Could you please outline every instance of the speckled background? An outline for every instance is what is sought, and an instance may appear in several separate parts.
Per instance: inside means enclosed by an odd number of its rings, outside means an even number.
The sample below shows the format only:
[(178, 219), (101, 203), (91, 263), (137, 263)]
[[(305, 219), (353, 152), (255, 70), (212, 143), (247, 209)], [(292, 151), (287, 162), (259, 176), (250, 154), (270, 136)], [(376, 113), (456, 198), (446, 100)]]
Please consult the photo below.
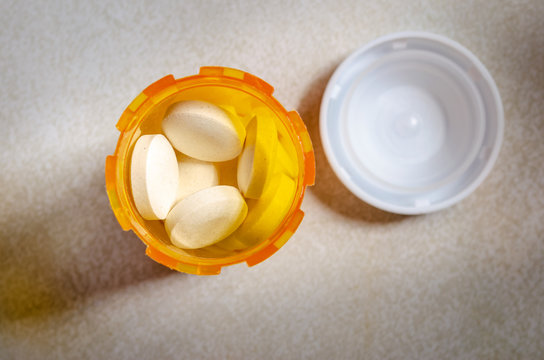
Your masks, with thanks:
[[(0, 100), (0, 359), (8, 359), (402, 359), (544, 359), (544, 9), (542, 0), (486, 1), (168, 1), (5, 1), (0, 2)], [(250, 269), (244, 264), (226, 268), (220, 276), (200, 277), (173, 272), (145, 257), (144, 246), (134, 234), (123, 232), (111, 212), (104, 188), (104, 158), (114, 150), (118, 134), (114, 124), (130, 101), (149, 84), (169, 73), (179, 77), (195, 74), (201, 65), (223, 65), (247, 70), (274, 85), (276, 98), (288, 109), (297, 109), (309, 128), (317, 156), (317, 184), (307, 192), (303, 206), (306, 216), (295, 236), (273, 257)], [(357, 200), (337, 179), (324, 157), (318, 130), (319, 101), (331, 73), (348, 54), (380, 35), (403, 30), (425, 30), (450, 37), (473, 51), (490, 70), (502, 94), (505, 112), (505, 138), (496, 166), (478, 190), (458, 205), (430, 215), (407, 217), (381, 212)]]

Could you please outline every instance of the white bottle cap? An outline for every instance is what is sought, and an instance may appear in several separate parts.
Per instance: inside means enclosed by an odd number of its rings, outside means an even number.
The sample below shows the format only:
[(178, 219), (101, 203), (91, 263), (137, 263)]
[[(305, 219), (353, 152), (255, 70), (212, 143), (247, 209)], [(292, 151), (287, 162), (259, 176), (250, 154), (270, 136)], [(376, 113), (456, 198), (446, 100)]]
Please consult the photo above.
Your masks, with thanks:
[(405, 214), (427, 213), (448, 207), (466, 197), (484, 180), (496, 160), (502, 140), (504, 124), (502, 104), (498, 90), (489, 72), (473, 54), (461, 45), (445, 37), (422, 32), (401, 32), (381, 37), (355, 52), (340, 65), (328, 83), (321, 105), (320, 128), (323, 146), (328, 159), (339, 178), (356, 196), (374, 206), (390, 212)]

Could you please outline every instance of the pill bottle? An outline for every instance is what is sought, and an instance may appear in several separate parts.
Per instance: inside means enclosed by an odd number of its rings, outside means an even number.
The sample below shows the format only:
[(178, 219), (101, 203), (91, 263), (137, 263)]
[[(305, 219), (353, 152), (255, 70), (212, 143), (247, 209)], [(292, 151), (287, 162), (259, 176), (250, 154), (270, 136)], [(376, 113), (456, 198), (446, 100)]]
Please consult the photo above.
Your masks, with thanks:
[[(201, 275), (219, 274), (224, 266), (245, 262), (251, 267), (268, 258), (284, 245), (297, 229), (304, 215), (300, 208), (306, 187), (315, 183), (315, 166), (314, 153), (308, 132), (302, 120), (296, 111), (288, 111), (272, 96), (273, 87), (256, 76), (240, 70), (222, 67), (202, 67), (197, 75), (176, 79), (171, 74), (150, 85), (135, 98), (122, 114), (116, 126), (120, 134), (115, 152), (106, 158), (105, 170), (106, 188), (112, 209), (123, 230), (132, 230), (147, 245), (146, 254), (152, 259), (172, 269), (182, 272)], [(251, 244), (241, 246), (237, 239), (200, 249), (181, 249), (172, 245), (162, 222), (145, 220), (139, 214), (132, 199), (130, 179), (130, 161), (134, 144), (141, 135), (161, 133), (161, 123), (167, 110), (172, 104), (186, 100), (198, 100), (210, 102), (221, 107), (233, 116), (244, 118), (255, 116), (264, 116), (275, 121), (283, 157), (278, 155), (276, 161), (284, 170), (266, 184), (262, 195), (268, 194), (268, 199), (254, 206), (248, 201), (249, 210), (248, 219), (254, 210), (253, 219), (257, 215), (257, 225), (248, 230), (253, 237)], [(221, 167), (228, 168), (234, 163), (218, 163), (220, 175), (226, 183), (234, 181), (226, 169), (223, 173)], [(289, 191), (284, 191), (286, 183)], [(273, 215), (280, 213), (281, 217)]]

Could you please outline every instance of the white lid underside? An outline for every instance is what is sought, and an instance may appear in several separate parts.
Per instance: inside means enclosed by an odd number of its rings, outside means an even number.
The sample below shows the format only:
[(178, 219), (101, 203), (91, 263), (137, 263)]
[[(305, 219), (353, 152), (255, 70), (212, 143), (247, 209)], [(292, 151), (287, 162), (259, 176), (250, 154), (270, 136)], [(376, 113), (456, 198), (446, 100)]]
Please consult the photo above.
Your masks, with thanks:
[(471, 192), (482, 182), (494, 163), (502, 140), (503, 116), (500, 97), (492, 78), (475, 56), (458, 44), (444, 37), (425, 33), (397, 33), (378, 39), (358, 51), (345, 60), (332, 77), (324, 94), (321, 111), (321, 134), (326, 154), (332, 166), (344, 184), (360, 198), (384, 210), (406, 214), (424, 213), (440, 209), (459, 201)]

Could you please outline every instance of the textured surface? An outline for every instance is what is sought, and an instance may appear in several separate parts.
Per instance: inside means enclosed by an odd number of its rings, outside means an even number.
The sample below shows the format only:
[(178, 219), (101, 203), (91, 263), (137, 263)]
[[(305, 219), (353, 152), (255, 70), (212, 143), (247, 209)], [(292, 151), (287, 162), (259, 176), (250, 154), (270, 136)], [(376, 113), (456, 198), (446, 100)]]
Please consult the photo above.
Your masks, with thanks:
[[(0, 188), (4, 191), (0, 203), (0, 359), (117, 359), (242, 358), (489, 359), (544, 359), (544, 36), (543, 1), (286, 1), (279, 2), (205, 1), (40, 2), (3, 0), (0, 4), (0, 72), (2, 76), (0, 119)], [(171, 272), (145, 257), (143, 244), (131, 233), (122, 232), (109, 207), (104, 188), (104, 158), (114, 150), (118, 134), (114, 126), (122, 111), (144, 87), (170, 72), (178, 77), (196, 73), (200, 65), (223, 65), (247, 70), (276, 86), (275, 96), (289, 109), (298, 109), (310, 130), (317, 156), (317, 185), (309, 190), (303, 206), (306, 216), (296, 235), (273, 257), (251, 269), (243, 265), (228, 268), (218, 277), (198, 277)], [(354, 198), (338, 181), (324, 158), (318, 132), (318, 108), (323, 89), (334, 68), (352, 51), (380, 35), (399, 30), (426, 30), (450, 37), (472, 50), (493, 74), (503, 98), (506, 122), (504, 144), (493, 172), (474, 194), (454, 207), (427, 216), (401, 217), (376, 210)]]

